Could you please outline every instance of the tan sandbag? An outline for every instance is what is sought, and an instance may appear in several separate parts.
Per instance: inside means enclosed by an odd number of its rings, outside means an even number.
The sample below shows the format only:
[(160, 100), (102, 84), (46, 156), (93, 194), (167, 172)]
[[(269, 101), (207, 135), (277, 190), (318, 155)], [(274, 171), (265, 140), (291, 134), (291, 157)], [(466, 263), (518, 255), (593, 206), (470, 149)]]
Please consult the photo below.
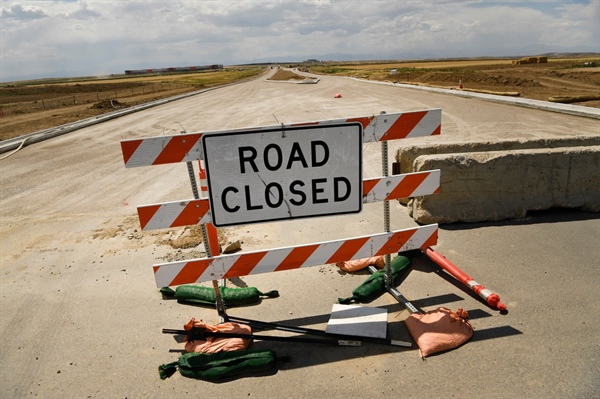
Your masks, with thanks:
[(419, 347), (421, 356), (423, 358), (432, 354), (456, 348), (470, 339), (473, 334), (473, 329), (471, 325), (468, 321), (468, 312), (460, 308), (455, 312), (443, 307), (437, 309), (423, 314), (414, 313), (410, 315), (405, 322), (411, 335)]
[(376, 257), (372, 257), (347, 261), (344, 261), (336, 263), (336, 266), (343, 270), (347, 272), (354, 272), (366, 268), (370, 265), (375, 265), (378, 269), (382, 269), (385, 265), (385, 260), (383, 256), (378, 256)]
[[(203, 353), (213, 353), (238, 350), (247, 349), (250, 344), (251, 340), (242, 338), (214, 337), (205, 337), (207, 340), (194, 340), (186, 342), (185, 347), (186, 352)], [(211, 332), (220, 332), (242, 334), (252, 334), (251, 328), (249, 325), (230, 322), (222, 323), (216, 326), (207, 324), (200, 320), (193, 318), (184, 326), (184, 330), (188, 331), (194, 328), (206, 329)]]

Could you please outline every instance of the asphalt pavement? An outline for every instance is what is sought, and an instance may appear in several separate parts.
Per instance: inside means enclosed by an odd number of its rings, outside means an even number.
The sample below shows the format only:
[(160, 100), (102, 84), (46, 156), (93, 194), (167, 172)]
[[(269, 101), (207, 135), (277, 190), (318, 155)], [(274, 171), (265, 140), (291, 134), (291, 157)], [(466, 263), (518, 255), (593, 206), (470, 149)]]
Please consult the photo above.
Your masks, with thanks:
[[(215, 324), (219, 321), (215, 308), (185, 305), (163, 299), (155, 286), (152, 264), (201, 255), (202, 247), (175, 250), (168, 243), (185, 233), (182, 228), (142, 233), (135, 214), (138, 205), (192, 198), (185, 164), (124, 169), (119, 142), (124, 139), (177, 134), (183, 129), (192, 132), (342, 118), (419, 109), (442, 108), (442, 135), (409, 140), (419, 142), (598, 135), (598, 119), (451, 95), (325, 76), (315, 85), (274, 84), (259, 80), (212, 91), (137, 112), (30, 145), (0, 162), (0, 382), (3, 398), (149, 398), (162, 397), (359, 398), (400, 397), (591, 398), (600, 397), (600, 343), (598, 306), (600, 215), (561, 208), (529, 213), (525, 218), (500, 222), (441, 225), (435, 250), (499, 296), (509, 309), (505, 313), (493, 309), (422, 255), (411, 252), (412, 270), (398, 287), (402, 294), (425, 311), (442, 307), (467, 309), (475, 330), (473, 338), (462, 347), (421, 360), (417, 347), (403, 348), (366, 343), (358, 347), (256, 340), (251, 347), (274, 349), (281, 360), (274, 371), (220, 383), (192, 380), (177, 374), (166, 380), (159, 379), (158, 366), (176, 360), (181, 346), (160, 329), (181, 327), (193, 317)], [(266, 291), (278, 289), (280, 298), (263, 299), (258, 305), (227, 309), (228, 315), (324, 330), (337, 299), (346, 296), (368, 276), (368, 272), (344, 273), (332, 264), (251, 276), (234, 281)], [(230, 227), (223, 231), (229, 241), (239, 240), (244, 251), (291, 246), (382, 232), (382, 204), (367, 204), (360, 214)], [(404, 322), (410, 313), (388, 293), (365, 305), (388, 311), (387, 337), (411, 341)], [(365, 177), (381, 175), (380, 146), (376, 143), (365, 145), (363, 163)], [(392, 230), (416, 226), (400, 204), (391, 203)], [(401, 141), (390, 146), (390, 152), (402, 145)]]

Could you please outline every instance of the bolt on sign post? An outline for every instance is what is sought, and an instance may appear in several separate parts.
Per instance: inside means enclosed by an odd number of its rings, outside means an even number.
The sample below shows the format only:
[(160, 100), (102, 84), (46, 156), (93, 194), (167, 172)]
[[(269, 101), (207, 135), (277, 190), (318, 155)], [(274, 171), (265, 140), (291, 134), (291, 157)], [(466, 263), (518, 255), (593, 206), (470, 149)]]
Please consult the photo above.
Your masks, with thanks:
[[(281, 221), (326, 215), (358, 213), (365, 203), (434, 194), (439, 191), (440, 170), (387, 176), (387, 166), (382, 177), (362, 179), (362, 144), (366, 142), (386, 142), (390, 140), (441, 134), (441, 109), (429, 110), (387, 114), (225, 131), (125, 140), (120, 143), (126, 168), (182, 162), (205, 161), (209, 198), (197, 198), (140, 206), (138, 213), (143, 231), (212, 222), (216, 226), (229, 226), (275, 220)], [(390, 232), (386, 222), (385, 232), (369, 236), (355, 237), (298, 246), (225, 255), (209, 256), (203, 258), (153, 265), (157, 287), (187, 284), (320, 265), (429, 247), (437, 243), (437, 223)]]
[[(218, 238), (218, 234), (217, 230), (214, 225), (210, 222), (205, 222), (206, 228), (209, 245), (210, 252), (212, 256), (220, 255), (221, 251)], [(206, 172), (203, 161), (198, 161), (201, 193), (200, 197), (204, 198), (208, 192), (208, 188), (206, 180)]]

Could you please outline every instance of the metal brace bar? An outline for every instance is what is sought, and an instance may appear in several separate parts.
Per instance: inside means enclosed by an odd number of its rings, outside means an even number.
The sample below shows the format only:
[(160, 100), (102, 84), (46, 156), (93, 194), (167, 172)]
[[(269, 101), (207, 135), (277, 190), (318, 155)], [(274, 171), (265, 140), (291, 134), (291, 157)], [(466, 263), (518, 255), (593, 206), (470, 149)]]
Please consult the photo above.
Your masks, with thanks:
[[(394, 285), (391, 263), (391, 254), (386, 254), (384, 258), (385, 260), (385, 288), (397, 301), (405, 305), (406, 308), (412, 313), (423, 313), (418, 309), (406, 298), (398, 291)], [(389, 177), (388, 150), (388, 141), (381, 141), (382, 171), (382, 177)], [(390, 210), (389, 201), (385, 200), (383, 205), (384, 227), (385, 232), (390, 232)], [(370, 273), (373, 273), (377, 270), (373, 267), (369, 266)], [(380, 113), (385, 115), (385, 110)]]
[[(386, 286), (386, 290), (400, 303), (402, 303), (411, 313), (415, 314), (424, 313), (410, 302), (397, 288), (393, 286)], [(369, 272), (372, 274), (376, 273), (379, 270), (374, 266), (370, 265), (368, 268)]]
[[(387, 140), (385, 141), (381, 141), (382, 172), (382, 177), (389, 177), (388, 152), (388, 144)], [(385, 277), (386, 289), (393, 286), (393, 278), (391, 264), (391, 255), (386, 253), (384, 257), (385, 261)], [(384, 232), (391, 232), (390, 223), (390, 212), (389, 201), (385, 200), (383, 204), (384, 228)], [(383, 115), (387, 112), (383, 111), (382, 110), (381, 114)]]

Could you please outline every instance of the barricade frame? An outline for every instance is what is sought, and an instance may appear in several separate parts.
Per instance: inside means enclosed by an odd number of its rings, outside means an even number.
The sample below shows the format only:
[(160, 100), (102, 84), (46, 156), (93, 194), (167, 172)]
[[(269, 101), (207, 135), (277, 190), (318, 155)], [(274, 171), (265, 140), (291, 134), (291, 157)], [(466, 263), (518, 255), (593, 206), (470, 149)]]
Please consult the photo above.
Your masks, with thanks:
[[(382, 177), (373, 179), (362, 179), (363, 189), (363, 202), (383, 201), (384, 241), (380, 249), (371, 255), (380, 254), (385, 255), (386, 288), (393, 286), (390, 253), (426, 248), (437, 244), (437, 224), (402, 230), (394, 232), (390, 231), (390, 221), (389, 200), (439, 193), (440, 170), (389, 176), (388, 141), (403, 138), (436, 135), (441, 134), (441, 109), (388, 114), (384, 112), (372, 116), (278, 125), (270, 128), (277, 128), (352, 123), (359, 122), (363, 129), (363, 142), (381, 142)], [(206, 258), (185, 261), (191, 265), (216, 260), (221, 261), (232, 255), (221, 255), (216, 230), (210, 220), (208, 200), (200, 197), (192, 162), (199, 161), (200, 183), (205, 184), (206, 173), (202, 164), (203, 160), (201, 140), (203, 133), (188, 133), (182, 130), (181, 135), (154, 137), (121, 141), (122, 154), (126, 168), (184, 162), (186, 163), (194, 199), (148, 205), (138, 207), (138, 215), (143, 230), (200, 224), (205, 250)], [(225, 285), (224, 278), (236, 277), (250, 274), (239, 274), (225, 272), (218, 274), (219, 279), (214, 278), (189, 280), (178, 278), (172, 279), (170, 286), (211, 280), (215, 293), (217, 311), (222, 321), (227, 320), (226, 309), (220, 294), (219, 285)], [(387, 188), (396, 181), (398, 187), (403, 179), (422, 179), (416, 190), (409, 192), (406, 186), (398, 190), (384, 191), (372, 191), (381, 181)], [(411, 235), (404, 237), (402, 242), (391, 244), (390, 240), (397, 239), (398, 235), (409, 235), (409, 230), (424, 231), (428, 229), (435, 231), (416, 245), (411, 245)], [(149, 223), (162, 209), (162, 214), (171, 214), (172, 223), (165, 225), (163, 216), (158, 223)], [(174, 219), (172, 213), (177, 207), (199, 212), (183, 215), (181, 211)], [(265, 127), (235, 129), (241, 132), (248, 132), (265, 129)], [(154, 265), (155, 276), (160, 273), (161, 267), (171, 264)], [(349, 260), (367, 256), (353, 256), (348, 259), (339, 259), (334, 256), (326, 259)], [(301, 250), (328, 242), (297, 247)], [(335, 252), (338, 256), (345, 243), (341, 243)], [(366, 238), (366, 237), (342, 239), (335, 242)], [(282, 248), (262, 251), (262, 253), (282, 250)], [(352, 255), (350, 251), (341, 251), (342, 255)], [(204, 195), (207, 191), (204, 184), (201, 189)], [(247, 254), (257, 257), (258, 251)], [(324, 263), (317, 263), (310, 266), (336, 262), (329, 261)], [(421, 182), (429, 179), (427, 186)], [(289, 258), (289, 254), (284, 257), (283, 262)], [(369, 189), (365, 191), (365, 184)], [(381, 192), (385, 193), (381, 199)]]

